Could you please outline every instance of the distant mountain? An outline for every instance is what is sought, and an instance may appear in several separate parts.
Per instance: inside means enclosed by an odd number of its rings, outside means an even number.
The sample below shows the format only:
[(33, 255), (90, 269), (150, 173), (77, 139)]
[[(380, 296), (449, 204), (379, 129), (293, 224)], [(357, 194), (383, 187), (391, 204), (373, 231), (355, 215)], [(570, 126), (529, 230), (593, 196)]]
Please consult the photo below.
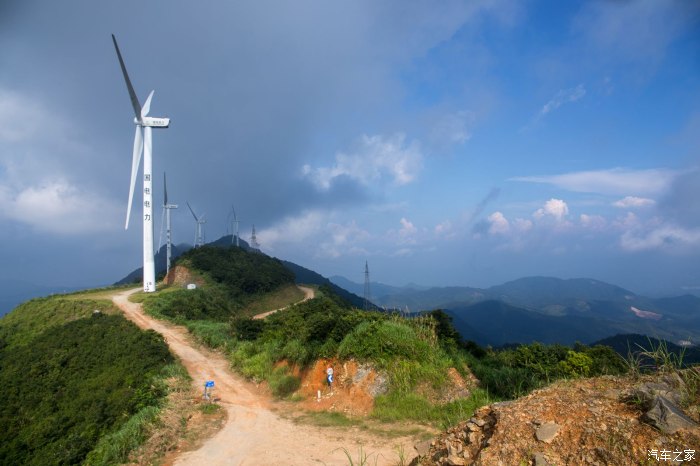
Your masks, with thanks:
[[(455, 318), (462, 319), (463, 336), (476, 335), (474, 341), (487, 341), (491, 344), (526, 342), (536, 336), (544, 341), (586, 342), (620, 333), (639, 333), (678, 342), (684, 340), (700, 341), (700, 297), (690, 295), (655, 299), (637, 295), (629, 290), (597, 280), (583, 278), (567, 280), (549, 277), (527, 277), (484, 289), (467, 287), (437, 287), (426, 289), (391, 288), (383, 295), (376, 291), (371, 292), (374, 302), (381, 306), (403, 309), (407, 306), (412, 312), (444, 308), (460, 315)], [(490, 302), (485, 308), (493, 310), (492, 314), (481, 312), (482, 308), (476, 304)], [(501, 327), (501, 335), (486, 329), (490, 326)], [(546, 326), (559, 332), (558, 336), (552, 331), (538, 330), (539, 326)], [(475, 315), (465, 318), (462, 314), (468, 310), (476, 311)], [(494, 302), (510, 305), (496, 309)], [(350, 287), (357, 285), (338, 280)], [(512, 319), (503, 317), (510, 313)]]
[(481, 345), (501, 346), (513, 343), (529, 343), (536, 341), (549, 344), (556, 343), (571, 345), (577, 341), (587, 343), (610, 335), (608, 326), (596, 319), (577, 317), (561, 317), (549, 316), (519, 308), (500, 301), (485, 301), (462, 308), (452, 309), (446, 311), (453, 319), (453, 323), (455, 327), (465, 339), (475, 341)]
[[(422, 290), (427, 290), (429, 287), (423, 287), (414, 284), (410, 284), (400, 287), (385, 284), (377, 282), (370, 282), (370, 297), (382, 297)], [(330, 277), (329, 280), (344, 289), (360, 296), (364, 296), (364, 283), (360, 284), (352, 281), (342, 276), (335, 275)]]

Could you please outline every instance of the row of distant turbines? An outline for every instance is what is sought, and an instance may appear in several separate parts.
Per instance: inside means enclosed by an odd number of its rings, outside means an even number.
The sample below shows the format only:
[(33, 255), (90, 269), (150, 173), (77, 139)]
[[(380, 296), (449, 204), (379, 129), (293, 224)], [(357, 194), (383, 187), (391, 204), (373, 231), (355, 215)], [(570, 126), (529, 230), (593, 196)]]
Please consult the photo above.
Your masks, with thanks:
[[(169, 128), (170, 118), (149, 117), (150, 106), (155, 91), (150, 92), (143, 106), (140, 103), (131, 82), (121, 53), (114, 35), (111, 35), (135, 115), (134, 122), (136, 126), (133, 149), (131, 174), (125, 228), (128, 229), (130, 216), (136, 181), (142, 155), (144, 160), (143, 176), (143, 292), (156, 292), (155, 267), (153, 240), (153, 199), (152, 158), (152, 128)], [(171, 260), (171, 210), (179, 207), (175, 204), (168, 203), (166, 179), (164, 174), (164, 201), (163, 206), (166, 222), (166, 267), (169, 272)], [(197, 216), (188, 201), (188, 207), (196, 222), (195, 239), (195, 247), (202, 246), (204, 242), (204, 226), (206, 222), (204, 214)], [(233, 208), (232, 210), (235, 231), (232, 236), (235, 240), (235, 244), (239, 246), (238, 233), (238, 219)], [(253, 225), (250, 247), (254, 249), (259, 249), (255, 232)]]

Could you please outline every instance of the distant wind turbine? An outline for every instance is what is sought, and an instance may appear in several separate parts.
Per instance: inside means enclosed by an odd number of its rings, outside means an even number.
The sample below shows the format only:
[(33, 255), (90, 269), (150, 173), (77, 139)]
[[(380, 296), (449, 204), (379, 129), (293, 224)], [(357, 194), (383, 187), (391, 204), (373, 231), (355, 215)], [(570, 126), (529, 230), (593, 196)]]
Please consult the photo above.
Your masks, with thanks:
[(205, 214), (197, 216), (188, 201), (187, 203), (188, 207), (194, 218), (196, 222), (195, 235), (195, 242), (194, 247), (199, 247), (204, 245), (204, 231), (203, 226), (206, 222), (205, 218)]
[(178, 205), (168, 203), (167, 186), (165, 172), (164, 174), (164, 199), (163, 208), (165, 212), (166, 216), (166, 276), (169, 272), (171, 263), (171, 220), (170, 209), (177, 209)]
[(125, 81), (135, 115), (136, 130), (132, 158), (132, 166), (125, 229), (128, 229), (130, 215), (134, 191), (142, 153), (144, 159), (143, 180), (143, 292), (156, 292), (153, 242), (153, 216), (152, 193), (152, 128), (167, 128), (170, 122), (169, 118), (156, 118), (147, 116), (149, 112), (154, 91), (150, 92), (143, 106), (140, 104), (128, 75), (125, 65), (114, 35), (111, 35)]
[(233, 217), (232, 226), (232, 245), (235, 239), (235, 245), (239, 248), (239, 221), (236, 214), (235, 208), (232, 204), (232, 212), (229, 214), (228, 219), (232, 219), (230, 218)]

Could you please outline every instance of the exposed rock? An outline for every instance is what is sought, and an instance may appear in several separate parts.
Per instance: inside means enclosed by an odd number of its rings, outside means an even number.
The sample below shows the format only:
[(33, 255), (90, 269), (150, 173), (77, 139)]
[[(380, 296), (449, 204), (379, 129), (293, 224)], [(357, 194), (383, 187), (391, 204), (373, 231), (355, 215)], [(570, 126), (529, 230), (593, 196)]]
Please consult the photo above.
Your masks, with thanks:
[(644, 414), (643, 419), (647, 422), (661, 431), (668, 434), (672, 434), (681, 429), (691, 429), (699, 426), (679, 408), (669, 400), (662, 396), (656, 396), (653, 401), (650, 409)]
[(431, 440), (427, 440), (414, 445), (414, 449), (415, 449), (419, 457), (427, 455), (430, 449), (432, 441)]
[[(480, 466), (513, 465), (517, 464), (589, 466), (646, 464), (650, 449), (681, 451), (700, 445), (700, 427), (685, 428), (671, 433), (664, 433), (639, 420), (642, 414), (638, 400), (631, 397), (640, 384), (639, 378), (606, 376), (596, 378), (560, 381), (514, 401), (494, 404), (480, 408), (472, 415), (433, 441), (427, 453), (421, 454), (410, 463), (415, 466), (441, 466), (447, 464), (460, 464)], [(651, 376), (642, 376), (641, 383), (654, 390), (661, 389), (653, 383), (664, 384), (664, 390), (678, 390), (677, 382)], [(457, 441), (462, 444), (463, 451), (458, 453)]]
[(560, 426), (553, 422), (546, 422), (537, 428), (535, 433), (537, 440), (548, 444), (552, 442), (557, 435), (560, 429)]
[(464, 459), (454, 455), (449, 455), (451, 456), (448, 456), (444, 463), (444, 464), (452, 466), (462, 466), (466, 465), (466, 463)]
[(541, 452), (536, 452), (534, 455), (534, 466), (550, 466), (545, 457), (544, 454), (540, 453)]

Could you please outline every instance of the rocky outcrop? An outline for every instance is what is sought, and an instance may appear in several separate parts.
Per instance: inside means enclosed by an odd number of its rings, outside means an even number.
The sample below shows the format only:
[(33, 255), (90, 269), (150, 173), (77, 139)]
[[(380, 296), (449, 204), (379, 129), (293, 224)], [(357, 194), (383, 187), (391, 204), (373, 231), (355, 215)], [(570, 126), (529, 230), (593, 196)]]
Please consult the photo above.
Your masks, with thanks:
[(192, 273), (187, 267), (180, 265), (175, 265), (164, 278), (164, 284), (180, 286), (184, 287), (191, 283), (195, 283), (198, 287), (204, 285), (204, 280), (200, 277)]
[[(416, 445), (417, 458), (413, 462), (413, 466), (454, 465), (506, 466), (515, 464), (544, 466), (557, 464), (576, 465), (633, 465), (656, 461), (652, 455), (654, 451), (692, 452), (695, 461), (700, 462), (700, 431), (695, 420), (680, 410), (673, 400), (679, 401), (678, 386), (651, 378), (639, 381), (624, 377), (598, 377), (600, 378), (560, 381), (514, 401), (494, 404), (479, 409), (472, 418), (457, 425), (430, 442)], [(655, 408), (640, 401), (640, 388), (654, 394), (652, 400), (667, 400), (657, 402), (658, 417), (665, 420), (670, 427), (662, 429), (650, 424), (648, 411)]]

